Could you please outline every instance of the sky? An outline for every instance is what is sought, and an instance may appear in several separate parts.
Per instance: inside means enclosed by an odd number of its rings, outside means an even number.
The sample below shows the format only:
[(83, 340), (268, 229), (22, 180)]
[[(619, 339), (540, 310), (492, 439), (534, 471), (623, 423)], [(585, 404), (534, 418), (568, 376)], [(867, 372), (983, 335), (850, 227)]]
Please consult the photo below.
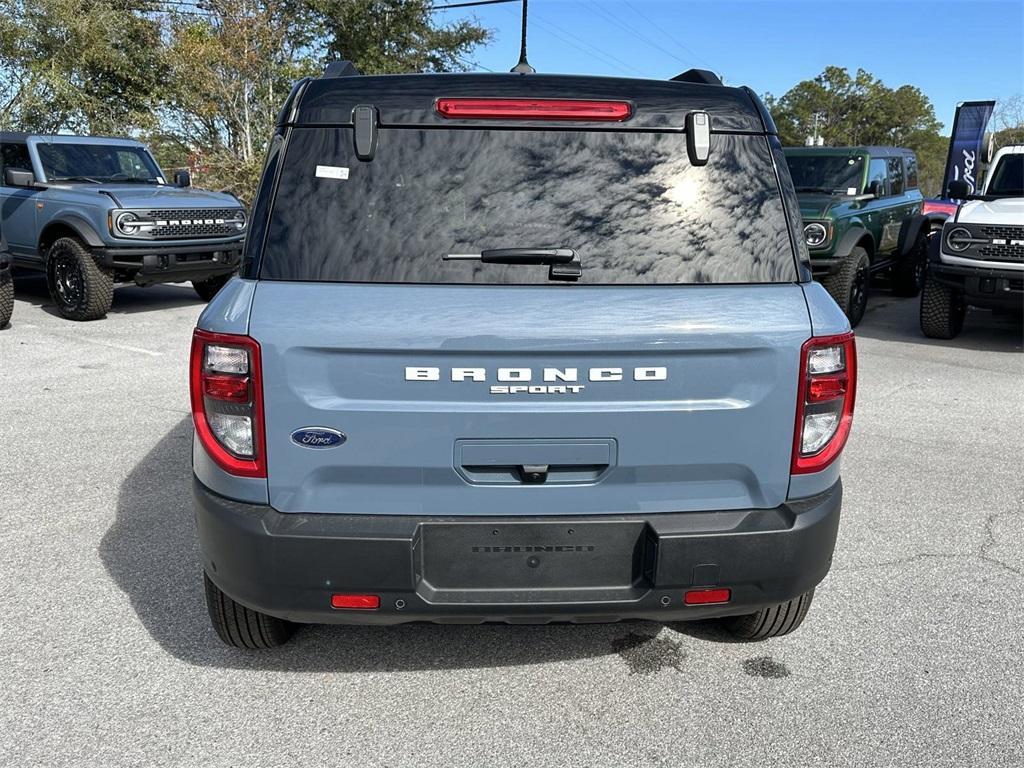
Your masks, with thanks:
[[(892, 88), (907, 84), (919, 87), (931, 100), (948, 133), (958, 101), (993, 98), (999, 100), (1024, 91), (1024, 0), (698, 0), (529, 0), (528, 60), (539, 72), (595, 74), (666, 79), (694, 66), (714, 70), (730, 85), (748, 85), (759, 93), (780, 96), (799, 81), (815, 77), (828, 65), (863, 68)], [(475, 50), (470, 59), (477, 69), (508, 71), (518, 60), (521, 9), (517, 2), (435, 12), (439, 21), (472, 17), (495, 33), (492, 42)], [(461, 0), (435, 0), (438, 5)]]

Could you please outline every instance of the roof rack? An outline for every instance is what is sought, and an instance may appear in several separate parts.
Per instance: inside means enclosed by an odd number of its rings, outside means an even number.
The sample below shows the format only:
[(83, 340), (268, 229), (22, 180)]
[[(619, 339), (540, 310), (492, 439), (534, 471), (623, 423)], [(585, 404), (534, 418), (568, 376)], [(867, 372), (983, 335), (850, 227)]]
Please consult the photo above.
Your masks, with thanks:
[(356, 76), (361, 75), (356, 67), (351, 61), (343, 60), (338, 61), (332, 61), (327, 63), (321, 77), (328, 78)]
[(719, 76), (710, 70), (692, 68), (670, 79), (674, 81), (714, 85), (723, 85), (722, 81)]

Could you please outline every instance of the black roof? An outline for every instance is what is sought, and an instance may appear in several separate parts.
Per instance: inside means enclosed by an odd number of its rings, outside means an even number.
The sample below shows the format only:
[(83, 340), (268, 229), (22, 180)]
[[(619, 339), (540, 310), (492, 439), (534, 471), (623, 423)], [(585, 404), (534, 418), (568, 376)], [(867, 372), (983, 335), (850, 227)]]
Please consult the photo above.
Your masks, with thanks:
[[(661, 81), (642, 79), (536, 74), (475, 74), (427, 74), (364, 76), (360, 75), (328, 76), (308, 80), (298, 98), (297, 109), (287, 109), (293, 125), (350, 125), (354, 106), (367, 105), (377, 108), (381, 126), (420, 125), (452, 126), (454, 122), (437, 115), (434, 102), (441, 97), (602, 99), (631, 101), (634, 115), (620, 123), (572, 123), (576, 126), (621, 130), (683, 130), (686, 113), (693, 111), (709, 112), (713, 132), (757, 134), (775, 131), (756, 96), (747, 88), (726, 87), (688, 73), (680, 80)], [(503, 121), (458, 119), (458, 126), (499, 127)], [(552, 127), (552, 122), (517, 120), (503, 123), (517, 127)]]

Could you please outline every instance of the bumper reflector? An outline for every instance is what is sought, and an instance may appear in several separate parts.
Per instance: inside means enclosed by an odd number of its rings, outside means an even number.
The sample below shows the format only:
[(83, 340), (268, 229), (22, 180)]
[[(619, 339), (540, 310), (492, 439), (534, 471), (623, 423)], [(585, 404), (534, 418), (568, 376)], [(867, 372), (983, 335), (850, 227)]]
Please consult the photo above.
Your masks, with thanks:
[(331, 606), (335, 609), (374, 610), (380, 608), (380, 597), (376, 595), (358, 594), (333, 594), (331, 597)]
[(684, 595), (684, 604), (689, 605), (702, 605), (728, 603), (731, 598), (731, 589), (723, 588), (725, 589), (699, 589), (687, 591)]

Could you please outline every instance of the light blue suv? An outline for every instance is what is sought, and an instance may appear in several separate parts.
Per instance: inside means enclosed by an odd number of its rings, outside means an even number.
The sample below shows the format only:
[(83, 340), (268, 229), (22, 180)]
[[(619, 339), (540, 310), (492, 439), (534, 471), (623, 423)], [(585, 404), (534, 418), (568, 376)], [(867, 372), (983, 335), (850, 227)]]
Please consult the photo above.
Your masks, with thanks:
[(799, 627), (832, 559), (841, 509), (840, 457), (852, 423), (857, 358), (849, 322), (811, 273), (797, 200), (774, 125), (757, 96), (697, 70), (668, 81), (515, 74), (360, 76), (334, 66), (323, 77), (299, 83), (281, 113), (253, 210), (241, 273), (206, 307), (193, 337), (191, 365), (195, 507), (210, 618), (221, 639), (234, 647), (263, 648), (279, 644), (301, 623), (444, 623), (723, 619), (738, 637), (763, 640)]
[(101, 319), (110, 309), (115, 282), (128, 282), (140, 285), (191, 280), (198, 295), (208, 301), (238, 268), (247, 222), (245, 209), (234, 196), (190, 188), (188, 172), (182, 172), (171, 186), (144, 144), (126, 139), (0, 133), (0, 228), (4, 232), (15, 266), (45, 271), (53, 300), (62, 315), (73, 320)]

